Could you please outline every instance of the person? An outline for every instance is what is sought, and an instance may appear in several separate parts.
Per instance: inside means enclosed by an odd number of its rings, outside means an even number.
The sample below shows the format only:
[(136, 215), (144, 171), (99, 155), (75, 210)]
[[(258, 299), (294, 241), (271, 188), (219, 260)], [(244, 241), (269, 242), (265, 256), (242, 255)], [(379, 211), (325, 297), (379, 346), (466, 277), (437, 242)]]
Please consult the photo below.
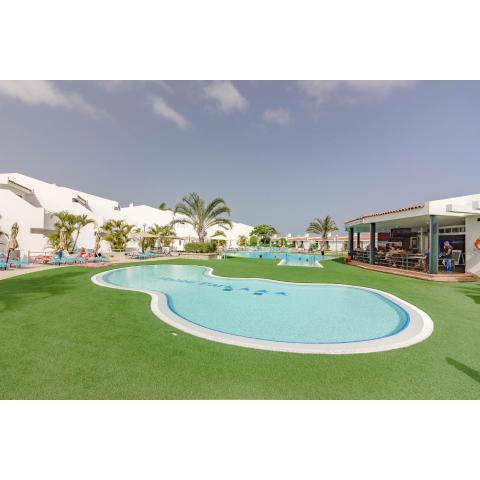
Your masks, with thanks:
[(453, 248), (449, 241), (447, 239), (444, 243), (443, 248), (443, 252), (445, 256), (445, 271), (448, 272), (452, 272), (453, 266), (452, 264), (453, 260)]
[(428, 249), (427, 248), (424, 252), (424, 268), (425, 272), (428, 272), (429, 270), (429, 259), (430, 253)]

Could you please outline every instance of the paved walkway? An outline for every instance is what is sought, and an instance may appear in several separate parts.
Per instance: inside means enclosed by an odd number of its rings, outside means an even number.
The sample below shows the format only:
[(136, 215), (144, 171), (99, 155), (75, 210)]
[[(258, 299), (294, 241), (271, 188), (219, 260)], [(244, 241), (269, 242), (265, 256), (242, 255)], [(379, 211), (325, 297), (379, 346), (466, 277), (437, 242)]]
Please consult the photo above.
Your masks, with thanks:
[(37, 271), (46, 270), (54, 268), (59, 268), (51, 265), (34, 264), (30, 264), (30, 265), (18, 268), (10, 268), (6, 270), (0, 270), (0, 280), (1, 280)]
[(93, 270), (106, 266), (114, 264), (145, 263), (164, 260), (172, 260), (180, 258), (183, 259), (207, 259), (207, 257), (204, 258), (200, 255), (192, 255), (186, 254), (179, 256), (166, 256), (140, 260), (141, 259), (130, 259), (128, 258), (114, 259), (108, 262), (96, 264), (63, 265), (59, 266), (40, 264), (30, 264), (26, 266), (18, 268), (10, 268), (6, 270), (0, 270), (0, 280), (6, 279), (30, 273), (51, 269), (78, 267), (88, 268)]

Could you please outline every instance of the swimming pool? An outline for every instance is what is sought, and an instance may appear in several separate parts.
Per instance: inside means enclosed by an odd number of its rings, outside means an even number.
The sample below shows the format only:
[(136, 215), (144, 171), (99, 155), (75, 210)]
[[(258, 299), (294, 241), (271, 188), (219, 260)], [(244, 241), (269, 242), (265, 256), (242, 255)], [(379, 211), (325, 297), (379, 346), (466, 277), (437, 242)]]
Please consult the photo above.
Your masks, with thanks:
[(262, 259), (273, 259), (279, 261), (279, 265), (292, 266), (297, 266), (316, 267), (321, 266), (321, 262), (335, 259), (339, 257), (328, 255), (323, 256), (320, 254), (297, 253), (262, 251), (245, 252), (241, 251), (229, 252), (227, 251), (225, 255), (230, 257), (234, 257)]
[(146, 292), (152, 296), (152, 310), (163, 320), (180, 329), (201, 337), (221, 342), (266, 349), (307, 353), (355, 353), (391, 349), (420, 341), (430, 334), (434, 324), (428, 323), (429, 317), (415, 307), (387, 293), (354, 286), (326, 284), (301, 284), (260, 279), (227, 278), (214, 276), (209, 268), (197, 266), (173, 265), (151, 265), (116, 269), (95, 275), (92, 279), (95, 283), (109, 287)]

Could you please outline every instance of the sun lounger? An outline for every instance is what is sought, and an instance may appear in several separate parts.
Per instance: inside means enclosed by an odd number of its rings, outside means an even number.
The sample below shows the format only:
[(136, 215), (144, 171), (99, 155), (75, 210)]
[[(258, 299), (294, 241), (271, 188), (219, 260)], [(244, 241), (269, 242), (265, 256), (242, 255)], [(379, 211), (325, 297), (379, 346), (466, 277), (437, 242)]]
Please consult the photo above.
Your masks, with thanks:
[(12, 260), (14, 261), (10, 261), (9, 264), (10, 266), (14, 266), (18, 268), (20, 268), (24, 265), (28, 265), (30, 263), (25, 261), (19, 260)]
[(100, 256), (102, 257), (92, 257), (87, 260), (90, 263), (109, 262), (109, 258), (105, 256)]
[(65, 257), (65, 263), (70, 265), (72, 264), (83, 263), (83, 261), (84, 261), (82, 257)]

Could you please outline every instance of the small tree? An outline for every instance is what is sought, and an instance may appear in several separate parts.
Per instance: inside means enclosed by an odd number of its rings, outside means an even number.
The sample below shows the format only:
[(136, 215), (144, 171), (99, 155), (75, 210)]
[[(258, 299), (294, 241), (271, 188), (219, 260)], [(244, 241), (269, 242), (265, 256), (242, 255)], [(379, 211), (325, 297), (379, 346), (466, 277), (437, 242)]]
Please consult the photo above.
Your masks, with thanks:
[(87, 215), (83, 214), (84, 215), (79, 215), (75, 216), (75, 222), (76, 234), (71, 251), (74, 251), (76, 247), (81, 229), (87, 225), (90, 224), (94, 222), (93, 220), (88, 218)]
[(278, 233), (274, 226), (264, 224), (255, 226), (250, 235), (257, 237), (257, 242), (255, 242), (259, 245), (269, 245), (272, 236)]
[(244, 235), (240, 235), (238, 238), (237, 242), (238, 246), (242, 247), (246, 247), (247, 245), (248, 238)]
[(57, 221), (54, 226), (55, 226), (55, 230), (52, 234), (48, 236), (48, 242), (50, 247), (55, 250), (59, 250), (60, 240), (60, 232), (63, 227), (66, 233), (66, 239), (65, 250), (71, 252), (73, 244), (72, 237), (77, 227), (77, 216), (67, 211), (62, 211), (53, 214), (57, 219)]
[(135, 225), (128, 224), (123, 220), (112, 220), (107, 221), (102, 228), (107, 234), (103, 239), (108, 242), (114, 251), (121, 251), (125, 250), (127, 242), (132, 239), (132, 233), (135, 233)]
[(171, 224), (169, 224), (162, 226), (156, 224), (148, 230), (148, 233), (157, 237), (157, 238), (147, 238), (149, 248), (155, 247), (155, 243), (156, 245), (158, 242), (158, 246), (164, 246), (169, 247), (171, 243), (171, 237), (177, 235)]

